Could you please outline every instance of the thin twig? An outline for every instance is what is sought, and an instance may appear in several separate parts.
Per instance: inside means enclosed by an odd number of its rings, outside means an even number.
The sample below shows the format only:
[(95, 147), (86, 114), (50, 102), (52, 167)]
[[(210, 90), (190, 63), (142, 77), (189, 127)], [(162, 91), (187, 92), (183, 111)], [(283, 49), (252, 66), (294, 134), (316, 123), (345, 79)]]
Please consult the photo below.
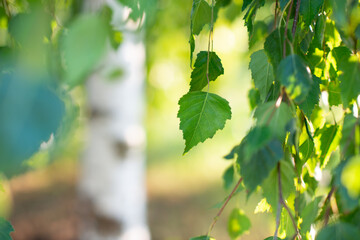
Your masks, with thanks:
[(214, 15), (214, 0), (212, 0), (211, 12), (211, 16), (210, 29), (208, 43), (207, 66), (206, 74), (207, 80), (207, 92), (209, 92), (210, 81), (209, 76), (209, 71), (210, 53), (210, 47), (212, 41), (213, 43), (213, 33)]
[(274, 235), (273, 240), (277, 240), (278, 231), (280, 224), (280, 220), (281, 208), (281, 204), (279, 200), (278, 203), (277, 209), (276, 220), (276, 227)]
[[(330, 204), (330, 200), (335, 190), (335, 187), (333, 186), (327, 196), (324, 202), (324, 206), (326, 206), (326, 203), (329, 202)], [(324, 225), (325, 227), (328, 223), (330, 214), (330, 205), (326, 210), (324, 217)]]
[(226, 206), (236, 191), (243, 179), (244, 178), (240, 178), (236, 185), (230, 194), (221, 208), (217, 214), (214, 218), (214, 219), (211, 225), (210, 226), (208, 233), (208, 236), (210, 236), (210, 234), (218, 219), (221, 215)]
[(298, 21), (300, 8), (301, 0), (297, 0), (297, 2), (295, 16), (292, 28), (292, 36), (294, 37), (295, 35), (297, 24)]
[(287, 57), (286, 56), (286, 47), (287, 35), (288, 23), (289, 25), (289, 20), (291, 13), (293, 5), (294, 0), (291, 0), (290, 7), (288, 11), (288, 13), (285, 26), (284, 33), (283, 49), (283, 58)]
[(279, 0), (276, 0), (275, 8), (274, 15), (275, 15), (274, 18), (274, 22), (273, 29), (276, 29), (277, 23), (278, 12), (279, 4)]
[(300, 240), (301, 240), (301, 236), (297, 227), (297, 225), (293, 215), (292, 215), (291, 211), (285, 202), (284, 198), (283, 197), (282, 188), (281, 179), (280, 162), (278, 162), (277, 167), (278, 180), (279, 194), (279, 201), (283, 206), (288, 213), (289, 216), (291, 220), (295, 231), (297, 236), (298, 236)]

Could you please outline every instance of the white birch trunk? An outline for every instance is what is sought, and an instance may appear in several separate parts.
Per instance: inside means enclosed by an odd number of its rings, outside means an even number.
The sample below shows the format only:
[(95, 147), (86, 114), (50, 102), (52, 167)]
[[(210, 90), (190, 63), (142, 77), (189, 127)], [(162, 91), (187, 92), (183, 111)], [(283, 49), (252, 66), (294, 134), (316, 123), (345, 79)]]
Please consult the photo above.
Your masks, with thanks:
[[(123, 41), (117, 51), (110, 50), (101, 70), (91, 76), (87, 83), (87, 99), (90, 115), (88, 126), (88, 138), (82, 161), (82, 171), (80, 179), (80, 192), (89, 204), (91, 213), (81, 235), (81, 239), (86, 240), (149, 240), (150, 236), (146, 219), (145, 163), (145, 133), (143, 125), (144, 112), (145, 108), (144, 95), (145, 63), (145, 49), (141, 33), (133, 31), (131, 26), (124, 26), (123, 31)], [(108, 69), (120, 68), (124, 74), (115, 80), (106, 79), (104, 72)], [(114, 1), (107, 1), (114, 11), (114, 15), (118, 17), (124, 15), (124, 9)], [(85, 0), (85, 9), (98, 9), (103, 3), (98, 0)], [(120, 23), (119, 19), (114, 22)]]

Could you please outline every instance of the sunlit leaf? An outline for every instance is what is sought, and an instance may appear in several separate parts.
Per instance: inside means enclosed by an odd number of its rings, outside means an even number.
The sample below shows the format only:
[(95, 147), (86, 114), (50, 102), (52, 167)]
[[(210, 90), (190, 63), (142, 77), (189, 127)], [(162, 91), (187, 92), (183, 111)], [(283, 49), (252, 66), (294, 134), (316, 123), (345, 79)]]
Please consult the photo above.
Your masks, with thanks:
[(358, 178), (359, 178), (360, 174), (360, 154), (356, 156), (352, 157), (345, 166), (342, 172), (341, 179), (342, 184), (346, 187), (350, 195), (354, 198), (358, 197), (360, 194), (360, 182)]
[(304, 113), (308, 118), (310, 118), (313, 110), (316, 104), (317, 105), (319, 103), (320, 95), (321, 94), (320, 89), (321, 80), (318, 77), (314, 76), (313, 77), (313, 83), (308, 95), (304, 101), (300, 104), (299, 103), (299, 107)]
[(244, 213), (241, 209), (235, 208), (231, 213), (229, 217), (228, 224), (228, 230), (229, 236), (233, 239), (237, 238), (250, 229), (251, 225), (251, 223), (249, 219)]

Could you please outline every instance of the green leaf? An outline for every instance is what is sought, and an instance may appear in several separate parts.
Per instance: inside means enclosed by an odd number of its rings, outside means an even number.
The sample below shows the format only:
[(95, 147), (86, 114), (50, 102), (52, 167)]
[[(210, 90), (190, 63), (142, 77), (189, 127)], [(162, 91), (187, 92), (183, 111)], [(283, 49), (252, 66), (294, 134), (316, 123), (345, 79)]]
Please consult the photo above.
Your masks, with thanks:
[[(278, 172), (276, 168), (274, 168), (269, 175), (264, 181), (261, 186), (263, 190), (263, 195), (266, 199), (266, 201), (270, 204), (272, 208), (274, 213), (276, 213), (278, 205), (279, 197)], [(291, 193), (295, 191), (294, 180), (296, 176), (294, 167), (290, 163), (286, 161), (280, 161), (280, 169), (281, 175), (280, 175), (282, 183), (282, 188), (283, 198), (286, 199), (289, 197)]]
[(250, 35), (252, 34), (253, 30), (253, 23), (258, 9), (264, 5), (265, 4), (265, 0), (253, 0), (251, 3), (251, 4), (243, 19), (244, 19), (245, 25), (246, 26), (247, 26), (248, 31)]
[(350, 58), (351, 54), (351, 52), (349, 48), (342, 46), (334, 48), (331, 52), (335, 59), (337, 64), (337, 70), (339, 70), (347, 65), (348, 59)]
[(256, 108), (254, 116), (257, 120), (257, 126), (264, 126), (268, 125), (275, 134), (279, 140), (284, 140), (286, 135), (285, 127), (288, 122), (293, 118), (293, 114), (291, 108), (285, 103), (281, 103), (278, 107), (275, 101), (271, 101), (260, 105)]
[(318, 141), (320, 146), (317, 149), (319, 156), (321, 164), (321, 166), (325, 166), (333, 150), (334, 151), (338, 145), (338, 139), (337, 134), (339, 126), (335, 125), (325, 125), (323, 128), (319, 129), (315, 132), (315, 136), (314, 139)]
[(252, 0), (244, 0), (243, 3), (242, 7), (242, 11), (244, 11), (247, 7), (248, 6), (254, 1)]
[(210, 24), (211, 20), (211, 8), (209, 4), (204, 0), (193, 0), (193, 3), (191, 13), (191, 26), (192, 32), (194, 35), (198, 35), (201, 31), (204, 25), (209, 24)]
[(343, 64), (340, 65), (339, 68), (343, 73), (339, 77), (340, 82), (341, 94), (343, 100), (343, 104), (346, 109), (349, 106), (352, 101), (356, 99), (360, 92), (360, 64), (357, 56), (351, 56), (348, 61)]
[(240, 166), (240, 174), (243, 178), (243, 181), (249, 195), (255, 190), (257, 186), (261, 184), (263, 180), (267, 178), (269, 174), (274, 168), (279, 161), (283, 158), (283, 150), (280, 141), (274, 139), (267, 142), (267, 144), (260, 148), (248, 159), (245, 158), (246, 149), (250, 143), (247, 142), (247, 138), (246, 136), (238, 149), (238, 158), (237, 160)]
[(201, 235), (203, 236), (194, 237), (189, 239), (190, 240), (214, 240), (216, 239), (206, 235)]
[(302, 211), (301, 210), (300, 216), (303, 220), (300, 226), (300, 231), (302, 235), (305, 235), (308, 230), (309, 232), (312, 223), (314, 222), (318, 214), (319, 210), (319, 204), (322, 198), (320, 197), (316, 197), (312, 202), (308, 203)]
[(261, 127), (256, 127), (252, 128), (246, 137), (247, 143), (245, 147), (244, 152), (245, 161), (248, 161), (252, 156), (255, 153), (260, 149), (267, 145), (272, 139), (273, 135), (270, 128), (266, 126), (259, 126)]
[(254, 25), (252, 34), (249, 37), (249, 49), (255, 48), (258, 44), (263, 43), (268, 33), (268, 25), (263, 21), (256, 21)]
[[(202, 51), (198, 53), (191, 76), (190, 89), (190, 91), (199, 91), (203, 89), (208, 83), (207, 76), (206, 77), (207, 70), (207, 66), (208, 52), (206, 51)], [(216, 80), (218, 76), (224, 74), (224, 70), (220, 59), (216, 54), (215, 52), (210, 52), (209, 55), (209, 80), (212, 81)]]
[[(266, 39), (264, 44), (264, 48), (269, 59), (274, 68), (275, 72), (278, 67), (279, 64), (282, 59), (283, 55), (283, 50), (284, 32), (284, 28), (280, 28), (282, 29), (275, 29)], [(291, 31), (287, 31), (287, 33), (289, 41), (291, 41), (292, 37), (291, 35)], [(290, 47), (290, 46), (287, 42), (286, 47), (287, 51), (285, 52), (289, 53), (291, 52)]]
[(193, 54), (193, 53), (195, 49), (195, 39), (193, 34), (191, 32), (189, 40), (190, 48), (190, 65), (192, 68)]
[(256, 107), (261, 103), (260, 97), (260, 93), (259, 93), (258, 89), (254, 88), (251, 88), (248, 93), (248, 98), (251, 111), (252, 110)]
[(249, 67), (251, 70), (252, 77), (254, 81), (255, 86), (259, 91), (262, 102), (264, 102), (272, 85), (274, 81), (274, 75), (273, 68), (266, 55), (264, 50), (260, 50), (258, 51), (253, 53), (251, 56)]
[(325, 228), (321, 229), (319, 233), (316, 236), (315, 240), (327, 240), (331, 239), (348, 240), (356, 240), (358, 239), (360, 235), (360, 231), (353, 225), (347, 223), (341, 222), (339, 222), (334, 224), (326, 226)]
[(310, 139), (308, 137), (308, 139), (304, 141), (301, 145), (299, 149), (299, 151), (301, 154), (301, 159), (304, 163), (305, 162), (311, 157), (314, 150), (314, 142)]
[(304, 63), (300, 57), (294, 54), (287, 57), (281, 61), (277, 71), (277, 75), (281, 84), (285, 86), (286, 90), (289, 95), (295, 102), (299, 104), (303, 102), (306, 98), (313, 84), (312, 76), (308, 67)]
[(307, 116), (309, 119), (311, 116), (312, 112), (314, 108), (319, 102), (321, 92), (320, 91), (320, 86), (321, 80), (317, 77), (313, 75), (313, 83), (311, 88), (306, 99), (300, 104), (299, 103), (299, 108), (304, 112), (305, 116)]
[(3, 218), (0, 217), (0, 239), (3, 240), (12, 240), (12, 236), (11, 238), (10, 233), (14, 231), (14, 229), (10, 223)]
[(301, 14), (306, 25), (310, 25), (316, 16), (317, 16), (321, 6), (323, 5), (324, 1), (325, 0), (302, 0), (300, 6), (300, 14)]
[(183, 137), (185, 141), (185, 145), (184, 154), (200, 142), (203, 142), (207, 139), (213, 137), (217, 130), (224, 128), (226, 120), (231, 119), (231, 109), (228, 102), (226, 100), (215, 94), (204, 92), (189, 92), (179, 100), (180, 110), (179, 108), (178, 116), (180, 119), (180, 128), (183, 132)]
[(23, 69), (16, 68), (13, 73), (3, 74), (0, 75), (0, 117), (0, 155), (0, 170), (8, 176), (16, 174), (26, 169), (24, 162), (40, 149), (41, 144), (48, 141), (53, 133), (55, 135), (62, 121), (65, 111), (65, 107), (64, 103), (55, 92), (47, 83), (55, 83), (54, 77), (49, 76), (37, 75), (25, 73)]
[(352, 114), (346, 114), (344, 120), (342, 132), (342, 137), (340, 141), (341, 152), (343, 157), (346, 158), (360, 152), (360, 145), (356, 143), (356, 135), (360, 137), (360, 121), (357, 117), (356, 119)]
[(234, 167), (232, 163), (225, 171), (222, 178), (223, 178), (224, 184), (224, 188), (227, 189), (228, 189), (233, 185), (234, 181)]
[(232, 239), (236, 239), (237, 238), (250, 229), (251, 225), (251, 223), (249, 219), (244, 213), (241, 209), (235, 208), (231, 213), (229, 217), (228, 226), (228, 231), (229, 235)]
[(70, 86), (74, 86), (80, 83), (99, 61), (105, 52), (107, 35), (106, 25), (100, 16), (96, 15), (84, 14), (74, 20), (70, 25), (67, 32), (64, 34), (61, 45), (63, 53), (63, 59), (66, 72), (65, 77), (67, 82)]
[(338, 81), (331, 81), (328, 86), (328, 92), (329, 96), (328, 97), (329, 105), (332, 106), (336, 106), (342, 103), (341, 96), (341, 92), (340, 85)]

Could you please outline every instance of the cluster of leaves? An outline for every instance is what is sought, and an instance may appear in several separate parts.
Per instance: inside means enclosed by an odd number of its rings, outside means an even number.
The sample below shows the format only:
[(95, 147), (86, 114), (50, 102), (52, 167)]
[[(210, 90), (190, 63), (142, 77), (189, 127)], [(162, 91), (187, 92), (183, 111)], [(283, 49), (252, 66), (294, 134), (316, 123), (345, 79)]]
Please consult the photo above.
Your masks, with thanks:
[[(71, 90), (83, 83), (86, 78), (93, 70), (103, 57), (110, 45), (115, 49), (120, 45), (122, 36), (112, 25), (112, 9), (106, 6), (93, 12), (84, 12), (85, 1), (79, 0), (64, 1), (28, 0), (2, 0), (0, 11), (0, 122), (0, 171), (9, 177), (23, 172), (29, 169), (33, 164), (31, 157), (42, 151), (41, 145), (51, 140), (52, 144), (48, 144), (47, 154), (53, 159), (58, 151), (63, 140), (69, 132), (78, 112), (77, 107), (73, 102)], [(130, 11), (129, 19), (134, 21), (143, 17), (146, 7), (152, 1), (133, 1), (119, 0), (119, 3), (129, 7)], [(13, 229), (10, 224), (1, 218), (1, 226), (0, 231), (1, 239), (11, 239), (9, 234)]]
[[(256, 212), (272, 211), (276, 220), (275, 234), (267, 239), (354, 239), (360, 238), (359, 218), (360, 214), (360, 122), (359, 118), (360, 84), (360, 56), (359, 52), (360, 26), (360, 4), (358, 0), (244, 0), (241, 10), (249, 38), (250, 65), (253, 87), (249, 92), (249, 101), (253, 112), (254, 124), (243, 139), (225, 158), (233, 162), (224, 173), (225, 186), (230, 187), (238, 178), (249, 197), (255, 191), (261, 192), (264, 198), (256, 208)], [(231, 110), (226, 100), (212, 93), (200, 91), (225, 72), (219, 58), (209, 47), (207, 53), (202, 51), (198, 53), (191, 76), (190, 91), (180, 99), (178, 116), (185, 141), (185, 153), (200, 142), (213, 137), (216, 131), (223, 128), (226, 122), (231, 116)], [(228, 5), (231, 1), (220, 0), (216, 1), (194, 0), (191, 12), (190, 59), (191, 66), (195, 44), (195, 37), (208, 25), (210, 29), (209, 46), (214, 25), (220, 8)], [(237, 208), (229, 217), (229, 235), (234, 239), (250, 228), (250, 222)], [(263, 7), (273, 8), (272, 14), (264, 20), (257, 20), (257, 10)], [(325, 172), (332, 176), (330, 180), (318, 178), (319, 173)], [(211, 228), (208, 234), (194, 239), (210, 239)], [(237, 184), (228, 198), (232, 197), (239, 184)], [(316, 235), (310, 233), (310, 229), (315, 229)]]

